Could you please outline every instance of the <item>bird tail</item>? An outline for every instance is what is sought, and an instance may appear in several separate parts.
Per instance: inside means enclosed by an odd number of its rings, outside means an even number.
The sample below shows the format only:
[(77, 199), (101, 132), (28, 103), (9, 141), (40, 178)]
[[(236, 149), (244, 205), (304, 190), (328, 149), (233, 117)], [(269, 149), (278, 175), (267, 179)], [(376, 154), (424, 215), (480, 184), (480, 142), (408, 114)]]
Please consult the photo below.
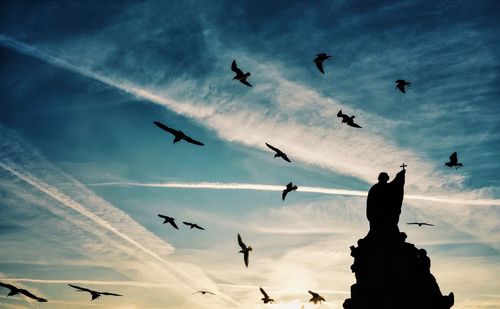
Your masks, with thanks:
[(342, 113), (342, 110), (341, 110), (337, 113), (337, 117), (341, 117)]

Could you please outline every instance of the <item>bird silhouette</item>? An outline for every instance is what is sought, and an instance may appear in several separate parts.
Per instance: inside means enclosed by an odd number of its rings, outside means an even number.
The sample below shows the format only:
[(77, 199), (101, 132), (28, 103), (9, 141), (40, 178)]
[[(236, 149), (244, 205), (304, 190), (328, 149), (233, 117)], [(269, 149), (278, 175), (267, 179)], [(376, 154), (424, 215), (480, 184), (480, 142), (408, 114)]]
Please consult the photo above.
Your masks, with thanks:
[(327, 301), (324, 298), (317, 293), (313, 292), (309, 290), (308, 293), (309, 293), (313, 296), (312, 297), (309, 301), (310, 302), (314, 302), (312, 303), (317, 304), (318, 301), (321, 305), (321, 301)]
[(405, 86), (409, 86), (411, 83), (404, 80), (397, 80), (396, 83), (396, 88), (397, 88), (403, 93), (405, 93)]
[(158, 217), (163, 218), (164, 220), (163, 224), (168, 223), (174, 227), (174, 228), (178, 230), (179, 229), (175, 222), (175, 218), (174, 218), (167, 216), (159, 214), (158, 213)]
[(252, 75), (249, 72), (245, 73), (242, 72), (241, 69), (238, 68), (235, 60), (234, 59), (231, 66), (231, 70), (237, 74), (233, 77), (233, 80), (239, 80), (241, 83), (250, 87), (252, 87), (252, 86), (247, 80), (248, 77)]
[(446, 162), (445, 165), (449, 167), (455, 167), (455, 169), (459, 169), (458, 168), (463, 166), (463, 164), (458, 162), (457, 153), (458, 152), (454, 152), (450, 157), (450, 162)]
[(420, 228), (422, 225), (433, 226), (435, 225), (431, 224), (423, 222), (412, 222), (410, 223), (406, 223), (409, 225), (418, 225)]
[(196, 145), (203, 146), (204, 146), (204, 144), (196, 140), (195, 140), (188, 136), (183, 133), (182, 131), (176, 130), (165, 125), (157, 121), (152, 122), (160, 128), (170, 133), (175, 137), (173, 141), (173, 145), (174, 144), (182, 140), (186, 140), (185, 141)]
[(246, 267), (248, 267), (249, 261), (249, 252), (253, 250), (251, 246), (249, 246), (247, 247), (242, 240), (242, 239), (239, 233), (238, 234), (238, 243), (242, 250), (239, 251), (239, 253), (243, 253), (244, 257), (244, 262)]
[(283, 158), (285, 161), (290, 162), (291, 162), (285, 153), (283, 152), (279, 149), (267, 143), (265, 143), (269, 148), (276, 152), (276, 155), (275, 153), (274, 158), (279, 157)]
[(199, 291), (198, 291), (194, 293), (191, 294), (195, 294), (200, 293), (203, 295), (208, 294), (215, 295), (215, 294), (209, 291), (201, 290)]
[(316, 65), (319, 71), (324, 74), (323, 63), (326, 59), (327, 60), (333, 56), (328, 55), (325, 53), (318, 53), (320, 54), (316, 54), (316, 58), (313, 61)]
[(355, 117), (354, 115), (349, 117), (348, 115), (342, 113), (342, 110), (341, 110), (337, 113), (337, 117), (341, 117), (342, 118), (342, 122), (340, 123), (345, 123), (350, 126), (353, 127), (358, 128), (362, 128), (362, 127), (355, 123), (353, 120)]
[(286, 196), (287, 196), (288, 193), (294, 191), (298, 189), (298, 187), (297, 186), (292, 184), (292, 182), (290, 182), (286, 187), (284, 191), (283, 189), (282, 196), (282, 200), (284, 201)]
[(183, 220), (183, 222), (184, 224), (190, 226), (190, 229), (196, 228), (197, 229), (203, 230), (205, 229), (195, 223), (184, 222)]
[(259, 288), (264, 297), (261, 299), (266, 305), (268, 302), (273, 303), (274, 301), (274, 299), (271, 299), (268, 295), (261, 286), (260, 288)]
[(78, 292), (82, 292), (82, 291), (90, 293), (92, 298), (91, 301), (92, 301), (99, 298), (101, 295), (110, 296), (121, 296), (123, 295), (107, 292), (100, 292), (77, 286), (76, 285), (68, 284), (70, 286), (78, 290)]
[(0, 286), (9, 289), (10, 291), (7, 295), (7, 297), (12, 296), (19, 294), (22, 294), (37, 301), (38, 302), (47, 302), (47, 300), (43, 298), (41, 298), (35, 295), (24, 289), (15, 287), (13, 285), (0, 282)]

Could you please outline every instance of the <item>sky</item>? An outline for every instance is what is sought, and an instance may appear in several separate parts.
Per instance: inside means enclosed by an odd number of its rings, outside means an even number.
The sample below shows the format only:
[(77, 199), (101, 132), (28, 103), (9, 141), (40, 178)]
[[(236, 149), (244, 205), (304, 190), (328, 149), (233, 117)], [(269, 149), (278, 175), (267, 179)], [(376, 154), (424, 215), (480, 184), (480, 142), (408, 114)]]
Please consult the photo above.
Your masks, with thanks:
[[(40, 304), (21, 296), (5, 297), (8, 289), (0, 289), (0, 308), (297, 308), (340, 308), (355, 281), (349, 247), (369, 231), (365, 215), (366, 193), (383, 170), (393, 178), (403, 162), (408, 165), (400, 229), (408, 235), (407, 241), (427, 250), (432, 262), (431, 270), (444, 293), (455, 292), (455, 309), (500, 308), (500, 87), (500, 34), (498, 1), (213, 1), (1, 1), (0, 12), (0, 281), (29, 289), (50, 302)], [(172, 145), (172, 136), (153, 125), (157, 120), (206, 144), (202, 147), (182, 142)], [(90, 303), (90, 294), (72, 290), (67, 283), (125, 295), (104, 297)], [(244, 72), (249, 71), (252, 89), (234, 80), (230, 66), (234, 58)], [(253, 247), (249, 267), (245, 269), (236, 234)], [(361, 130), (342, 125), (336, 115), (339, 110), (355, 116)], [(321, 51), (333, 56), (324, 63), (325, 74), (319, 73), (312, 60)], [(270, 143), (287, 153), (292, 163), (277, 159), (264, 143)], [(309, 302), (308, 290), (319, 292), (328, 302), (316, 306)], [(443, 165), (456, 150), (463, 169), (449, 168)], [(162, 224), (159, 213), (175, 217), (180, 230)], [(281, 190), (291, 181), (300, 188), (281, 201)], [(405, 95), (394, 88), (397, 78), (412, 82)], [(261, 303), (260, 286), (276, 301), (272, 306)], [(404, 224), (422, 220), (436, 225), (428, 229)], [(206, 231), (191, 230), (180, 222), (198, 222)], [(211, 290), (215, 295), (191, 294), (198, 290)]]

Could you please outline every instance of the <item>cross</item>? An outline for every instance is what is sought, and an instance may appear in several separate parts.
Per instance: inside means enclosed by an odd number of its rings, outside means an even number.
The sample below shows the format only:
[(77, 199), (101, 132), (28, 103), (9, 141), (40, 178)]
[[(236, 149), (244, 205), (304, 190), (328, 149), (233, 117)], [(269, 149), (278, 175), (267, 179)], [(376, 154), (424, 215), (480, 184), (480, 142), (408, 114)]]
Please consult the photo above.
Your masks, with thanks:
[(406, 166), (407, 168), (407, 166), (404, 162), (400, 167), (404, 168), (403, 169), (404, 171)]

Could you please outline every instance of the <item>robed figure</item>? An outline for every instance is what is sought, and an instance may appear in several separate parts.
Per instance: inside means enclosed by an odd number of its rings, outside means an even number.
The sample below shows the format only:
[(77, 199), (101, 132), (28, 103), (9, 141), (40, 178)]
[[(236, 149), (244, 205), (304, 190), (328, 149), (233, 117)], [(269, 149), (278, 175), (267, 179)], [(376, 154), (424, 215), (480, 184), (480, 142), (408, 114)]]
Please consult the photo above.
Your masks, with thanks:
[(368, 194), (366, 214), (370, 224), (370, 230), (369, 235), (374, 236), (386, 236), (397, 235), (399, 232), (398, 223), (402, 205), (404, 193), (405, 176), (406, 170), (402, 169), (391, 182), (388, 182), (389, 178), (388, 174), (384, 172), (380, 173), (378, 178), (379, 182), (371, 187)]

